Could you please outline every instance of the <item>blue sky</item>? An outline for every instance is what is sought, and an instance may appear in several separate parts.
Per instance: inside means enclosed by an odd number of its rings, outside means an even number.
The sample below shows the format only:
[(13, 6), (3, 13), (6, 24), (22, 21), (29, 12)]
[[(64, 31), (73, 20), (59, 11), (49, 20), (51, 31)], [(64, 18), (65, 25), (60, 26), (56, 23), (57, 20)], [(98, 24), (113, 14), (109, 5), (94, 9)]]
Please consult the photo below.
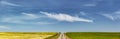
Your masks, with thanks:
[(120, 30), (120, 7), (119, 3), (120, 5), (120, 0), (0, 0), (0, 31), (2, 32), (6, 31), (15, 32), (22, 32), (20, 31), (25, 32), (25, 31), (34, 32), (47, 32), (51, 31), (58, 32), (81, 31), (81, 32), (84, 31), (89, 31), (93, 32), (91, 31), (97, 32), (106, 31), (119, 32)]

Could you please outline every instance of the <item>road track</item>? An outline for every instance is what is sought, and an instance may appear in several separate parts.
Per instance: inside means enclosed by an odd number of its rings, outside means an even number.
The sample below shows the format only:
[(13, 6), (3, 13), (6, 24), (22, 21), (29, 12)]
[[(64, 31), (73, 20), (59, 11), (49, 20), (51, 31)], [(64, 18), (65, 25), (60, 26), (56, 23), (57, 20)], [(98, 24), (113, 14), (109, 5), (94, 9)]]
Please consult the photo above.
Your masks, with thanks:
[(66, 35), (65, 37), (64, 33), (60, 33), (60, 35), (58, 39), (66, 39)]

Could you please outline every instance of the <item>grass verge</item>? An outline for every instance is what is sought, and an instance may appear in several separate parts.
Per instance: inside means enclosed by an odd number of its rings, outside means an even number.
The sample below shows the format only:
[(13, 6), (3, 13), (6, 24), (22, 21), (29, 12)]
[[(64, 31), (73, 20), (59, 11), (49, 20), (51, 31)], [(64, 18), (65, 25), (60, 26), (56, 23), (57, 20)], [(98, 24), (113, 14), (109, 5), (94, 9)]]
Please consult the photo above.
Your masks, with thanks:
[(120, 39), (120, 32), (67, 32), (66, 35), (72, 39)]

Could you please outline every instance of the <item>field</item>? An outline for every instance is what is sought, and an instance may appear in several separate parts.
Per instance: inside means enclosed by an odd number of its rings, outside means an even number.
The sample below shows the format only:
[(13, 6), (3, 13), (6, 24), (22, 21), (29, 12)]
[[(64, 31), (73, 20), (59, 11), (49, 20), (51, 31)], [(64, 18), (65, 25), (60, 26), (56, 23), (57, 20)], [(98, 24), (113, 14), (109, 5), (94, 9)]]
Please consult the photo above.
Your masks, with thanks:
[(67, 36), (72, 39), (120, 39), (120, 32), (70, 32), (66, 33)]
[(0, 32), (0, 39), (44, 39), (49, 37), (53, 37), (55, 35), (59, 33), (53, 32)]

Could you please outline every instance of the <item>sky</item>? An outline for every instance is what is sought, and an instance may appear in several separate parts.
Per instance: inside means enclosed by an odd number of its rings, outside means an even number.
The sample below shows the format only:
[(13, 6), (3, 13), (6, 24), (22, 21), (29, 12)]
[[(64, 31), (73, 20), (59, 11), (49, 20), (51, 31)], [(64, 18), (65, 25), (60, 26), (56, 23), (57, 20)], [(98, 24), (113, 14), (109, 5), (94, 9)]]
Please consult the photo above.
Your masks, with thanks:
[(120, 0), (0, 0), (0, 32), (120, 32)]

